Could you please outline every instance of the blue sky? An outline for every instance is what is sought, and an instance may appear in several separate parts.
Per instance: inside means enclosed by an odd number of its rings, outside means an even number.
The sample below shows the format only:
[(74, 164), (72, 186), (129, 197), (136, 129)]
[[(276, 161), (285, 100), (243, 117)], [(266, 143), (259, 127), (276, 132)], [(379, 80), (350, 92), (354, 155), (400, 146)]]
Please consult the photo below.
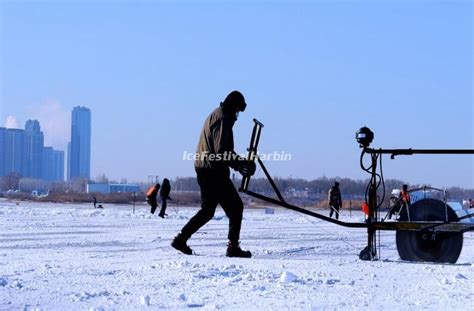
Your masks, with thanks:
[[(474, 148), (473, 128), (473, 7), (471, 1), (339, 1), (285, 2), (281, 1), (233, 2), (201, 1), (177, 2), (141, 1), (1, 1), (0, 123), (16, 121), (21, 128), (28, 118), (38, 118), (45, 132), (47, 143), (64, 150), (69, 136), (70, 112), (75, 105), (88, 106), (92, 112), (92, 178), (103, 173), (114, 179), (146, 180), (148, 175), (171, 176), (193, 176), (193, 162), (182, 161), (183, 152), (195, 150), (201, 126), (205, 118), (230, 90), (239, 89), (247, 97), (248, 108), (240, 117), (234, 129), (237, 152), (244, 152), (248, 144), (253, 118), (259, 118), (265, 125), (261, 145), (261, 152), (283, 151), (292, 154), (292, 161), (267, 163), (273, 175), (309, 178), (340, 176), (355, 178), (367, 178), (359, 167), (360, 150), (354, 139), (355, 131), (365, 124), (375, 132), (374, 146), (389, 148)], [(474, 161), (472, 156), (420, 156), (384, 161), (385, 177), (440, 186), (455, 185), (474, 188)]]

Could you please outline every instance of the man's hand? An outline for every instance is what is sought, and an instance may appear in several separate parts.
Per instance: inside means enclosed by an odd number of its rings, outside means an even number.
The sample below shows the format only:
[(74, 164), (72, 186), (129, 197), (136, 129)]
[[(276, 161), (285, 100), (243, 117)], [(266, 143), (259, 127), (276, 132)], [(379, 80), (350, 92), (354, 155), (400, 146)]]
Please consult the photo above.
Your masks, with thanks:
[(253, 176), (256, 170), (256, 163), (255, 165), (254, 161), (250, 161), (244, 160), (239, 163), (238, 168), (239, 173), (241, 173), (243, 177), (248, 177)]

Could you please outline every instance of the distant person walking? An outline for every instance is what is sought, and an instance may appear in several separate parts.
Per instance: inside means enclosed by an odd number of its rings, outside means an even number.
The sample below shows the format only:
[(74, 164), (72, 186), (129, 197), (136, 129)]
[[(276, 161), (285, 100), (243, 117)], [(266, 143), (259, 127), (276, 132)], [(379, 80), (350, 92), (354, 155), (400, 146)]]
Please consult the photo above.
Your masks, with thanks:
[(172, 200), (170, 196), (169, 196), (171, 189), (170, 183), (168, 179), (167, 178), (163, 178), (165, 179), (163, 180), (160, 192), (160, 196), (162, 204), (161, 207), (159, 215), (162, 218), (164, 218), (164, 216), (168, 216), (165, 213), (167, 206), (167, 200)]
[(335, 182), (334, 186), (331, 187), (328, 193), (328, 199), (330, 210), (330, 215), (328, 215), (332, 218), (333, 213), (335, 213), (335, 218), (339, 220), (339, 211), (342, 205), (342, 198), (341, 193), (339, 187), (339, 182)]
[(405, 208), (408, 216), (408, 219), (411, 220), (410, 217), (410, 213), (409, 208), (411, 204), (411, 199), (410, 195), (408, 191), (408, 187), (405, 183), (402, 187), (402, 191), (401, 191), (399, 196), (400, 208), (400, 214), (404, 207)]
[(213, 218), (217, 205), (221, 205), (229, 219), (228, 243), (226, 257), (251, 257), (251, 252), (242, 250), (239, 245), (240, 234), (243, 210), (243, 203), (230, 178), (230, 168), (238, 171), (244, 176), (252, 176), (255, 171), (255, 163), (239, 157), (234, 151), (233, 126), (238, 117), (239, 112), (243, 112), (246, 107), (244, 96), (239, 91), (232, 91), (226, 98), (206, 119), (201, 132), (197, 149), (197, 156), (194, 163), (198, 182), (201, 192), (201, 208), (188, 222), (174, 239), (171, 245), (176, 249), (188, 255), (192, 255), (192, 249), (187, 245), (187, 241), (192, 235)]
[(93, 197), (93, 204), (94, 208), (98, 207), (96, 206), (97, 204), (97, 200), (95, 196), (91, 196)]
[(151, 206), (151, 213), (154, 214), (158, 205), (157, 202), (157, 194), (160, 188), (160, 184), (158, 183), (156, 183), (156, 184), (152, 186), (147, 190), (146, 195), (146, 199), (147, 203)]

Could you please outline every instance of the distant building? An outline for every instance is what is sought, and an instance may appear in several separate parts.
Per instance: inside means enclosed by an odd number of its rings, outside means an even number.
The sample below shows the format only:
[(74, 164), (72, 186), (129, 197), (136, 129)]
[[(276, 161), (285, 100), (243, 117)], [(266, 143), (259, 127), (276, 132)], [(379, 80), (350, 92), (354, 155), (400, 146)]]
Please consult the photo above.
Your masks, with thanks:
[(94, 183), (88, 183), (86, 189), (87, 193), (130, 193), (139, 192), (140, 190), (140, 186), (136, 184), (116, 184)]
[(42, 179), (49, 181), (64, 181), (64, 152), (62, 151), (55, 150), (51, 147), (44, 147), (43, 152)]
[(73, 109), (71, 123), (71, 140), (68, 155), (69, 163), (68, 161), (69, 180), (73, 180), (78, 178), (90, 180), (90, 168), (91, 146), (91, 112), (89, 108), (77, 106)]
[(5, 133), (4, 136), (5, 140), (4, 145), (4, 150), (0, 152), (5, 154), (4, 163), (4, 175), (8, 175), (12, 173), (17, 173), (23, 176), (26, 176), (25, 163), (25, 131), (20, 129), (4, 129), (4, 127), (1, 131)]
[(25, 138), (24, 161), (24, 176), (38, 179), (42, 178), (42, 174), (43, 172), (42, 168), (43, 160), (42, 162), (44, 143), (44, 136), (41, 131), (39, 122), (36, 120), (28, 120), (25, 125)]
[(70, 164), (71, 162), (71, 142), (68, 142), (67, 149), (67, 176), (66, 180), (69, 181), (71, 180)]
[(65, 156), (64, 151), (58, 150), (53, 150), (53, 180), (56, 181), (64, 181), (64, 170)]
[(6, 175), (6, 156), (7, 152), (6, 145), (7, 132), (6, 128), (2, 127), (0, 127), (0, 176), (2, 176)]
[(64, 181), (64, 152), (56, 150), (50, 147), (44, 147), (44, 136), (41, 131), (40, 124), (37, 120), (28, 120), (25, 125), (25, 130), (0, 127), (0, 176), (5, 176), (13, 173), (17, 173), (23, 177), (53, 181)]

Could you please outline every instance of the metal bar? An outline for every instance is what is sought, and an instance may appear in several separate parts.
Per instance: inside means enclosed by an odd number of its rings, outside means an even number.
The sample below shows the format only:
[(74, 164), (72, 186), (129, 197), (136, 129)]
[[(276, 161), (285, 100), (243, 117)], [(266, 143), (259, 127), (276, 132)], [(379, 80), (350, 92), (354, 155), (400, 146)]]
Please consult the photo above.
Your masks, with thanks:
[[(252, 162), (254, 158), (256, 153), (257, 153), (257, 149), (259, 140), (261, 129), (264, 125), (256, 119), (253, 119), (254, 123), (254, 128), (253, 126), (252, 134), (249, 147), (248, 149), (247, 160)], [(248, 188), (250, 180), (250, 176), (244, 176), (242, 179), (240, 190), (245, 192)]]
[(376, 174), (377, 166), (377, 154), (371, 154), (371, 175), (372, 177), (370, 182), (369, 193), (369, 201), (368, 203), (369, 207), (369, 211), (367, 221), (368, 226), (367, 227), (367, 249), (369, 252), (372, 259), (376, 259), (376, 231), (372, 224), (378, 221), (375, 217), (375, 212), (377, 208), (377, 182), (376, 178), (377, 172)]
[(375, 230), (388, 230), (386, 231), (395, 230), (399, 230), (416, 231), (434, 229), (432, 228), (436, 227), (438, 232), (442, 231), (453, 232), (470, 231), (474, 231), (474, 224), (467, 223), (453, 222), (446, 223), (442, 222), (417, 222), (413, 221), (411, 222), (377, 222), (371, 223)]
[(371, 154), (390, 154), (393, 156), (402, 155), (425, 154), (474, 154), (474, 149), (414, 149), (408, 148), (410, 149), (384, 149), (364, 148), (364, 152)]
[[(467, 214), (469, 215), (465, 215), (457, 219), (456, 222), (448, 222), (448, 221), (436, 223), (422, 229), (430, 229), (445, 225), (445, 224), (449, 224), (456, 223), (461, 220), (470, 218), (474, 217), (474, 214)], [(465, 224), (465, 225), (474, 227), (474, 223), (472, 224)]]
[[(369, 225), (375, 230), (394, 231), (399, 230), (416, 231), (425, 229), (429, 229), (434, 225), (441, 227), (438, 231), (459, 232), (474, 231), (474, 224), (454, 222), (447, 223), (441, 222), (373, 222)], [(350, 222), (346, 222), (334, 219), (327, 216), (298, 207), (288, 203), (279, 201), (279, 200), (256, 193), (252, 191), (244, 191), (248, 195), (266, 202), (273, 204), (298, 212), (341, 226), (355, 228), (368, 228), (368, 223)]]
[(358, 223), (346, 222), (330, 218), (330, 217), (314, 212), (292, 205), (288, 203), (277, 200), (273, 198), (268, 197), (252, 191), (245, 191), (246, 194), (253, 197), (264, 201), (270, 203), (292, 210), (298, 212), (323, 220), (339, 225), (346, 227), (359, 228), (367, 228), (367, 223)]
[(267, 170), (260, 158), (259, 157), (257, 158), (258, 162), (262, 168), (263, 171), (271, 185), (275, 193), (278, 197), (281, 202), (286, 202), (283, 197)]

